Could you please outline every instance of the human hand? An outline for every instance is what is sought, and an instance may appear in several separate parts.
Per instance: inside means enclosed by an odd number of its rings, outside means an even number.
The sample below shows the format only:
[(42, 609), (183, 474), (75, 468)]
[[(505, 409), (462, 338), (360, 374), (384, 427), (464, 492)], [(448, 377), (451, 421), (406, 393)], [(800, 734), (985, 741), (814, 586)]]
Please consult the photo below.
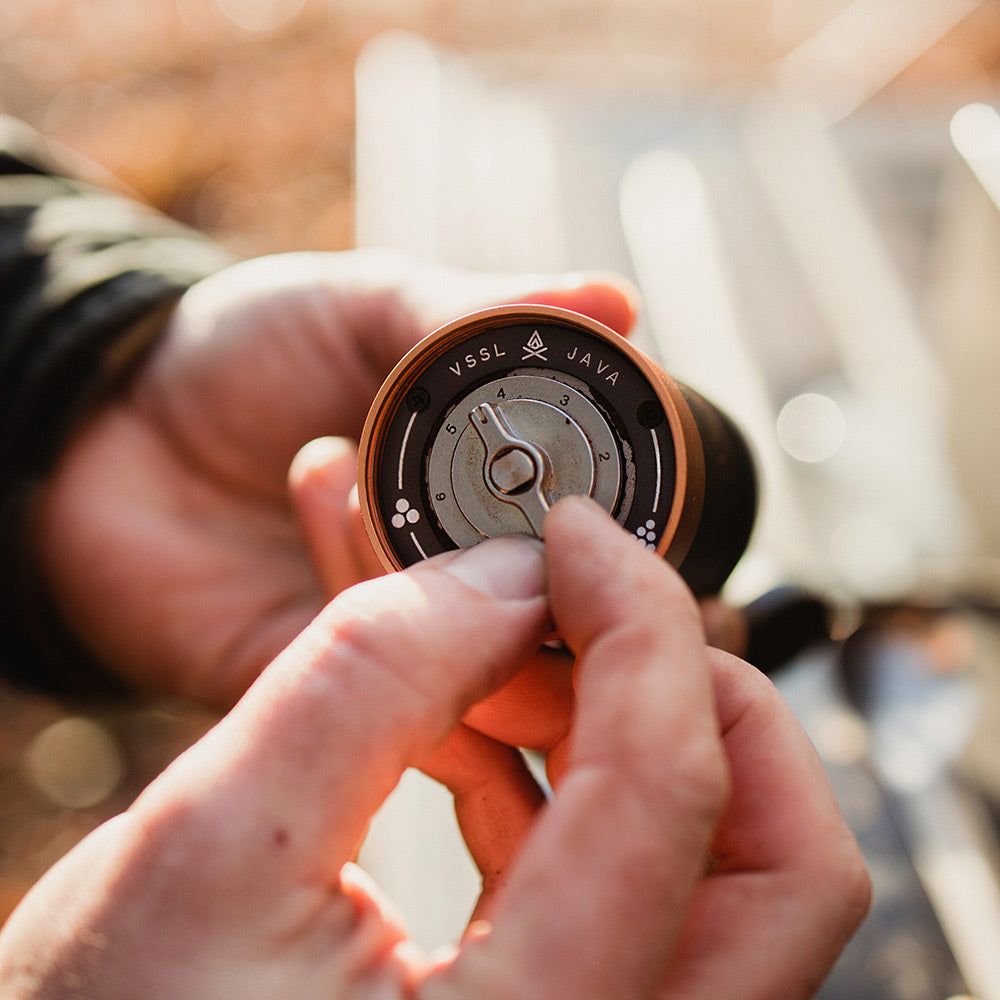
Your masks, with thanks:
[[(558, 503), (547, 521), (545, 547), (526, 539), (498, 539), (356, 587), (342, 595), (267, 669), (236, 708), (148, 789), (127, 813), (96, 831), (40, 882), (0, 937), (0, 982), (13, 1000), (62, 995), (153, 1000), (404, 997), (432, 1000), (715, 998), (802, 998), (815, 988), (867, 907), (868, 879), (808, 742), (766, 679), (738, 660), (705, 651), (696, 605), (671, 568), (639, 546), (587, 500)], [(350, 863), (368, 820), (405, 768), (436, 755), (482, 697), (514, 678), (545, 634), (549, 612), (575, 653), (576, 714), (570, 756), (553, 800), (545, 805), (511, 748), (494, 743), (492, 775), (466, 803), (463, 827), (481, 869), (506, 875), (455, 952), (429, 961), (411, 946), (379, 889)]]
[[(621, 284), (524, 277), (471, 277), (379, 253), (286, 254), (242, 263), (201, 282), (182, 298), (161, 344), (123, 397), (107, 404), (71, 443), (43, 498), (35, 543), (56, 603), (69, 626), (92, 652), (136, 687), (178, 693), (225, 707), (236, 700), (265, 664), (305, 627), (330, 595), (379, 571), (351, 496), (356, 477), (354, 446), (372, 398), (399, 356), (440, 323), (480, 306), (522, 300), (558, 305), (585, 313), (626, 334), (635, 316), (631, 299)], [(304, 444), (323, 437), (295, 463), (289, 494), (289, 467)]]

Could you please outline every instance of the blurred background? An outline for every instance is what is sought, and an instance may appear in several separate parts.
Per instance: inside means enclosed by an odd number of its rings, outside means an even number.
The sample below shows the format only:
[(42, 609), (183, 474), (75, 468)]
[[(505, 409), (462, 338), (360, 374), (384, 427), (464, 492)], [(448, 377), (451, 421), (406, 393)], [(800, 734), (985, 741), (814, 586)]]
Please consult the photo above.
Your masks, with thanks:
[[(671, 372), (728, 409), (752, 438), (765, 485), (758, 533), (727, 594), (740, 603), (788, 583), (818, 595), (829, 612), (833, 640), (807, 645), (774, 675), (819, 748), (875, 876), (877, 907), (824, 990), (825, 998), (935, 1000), (973, 992), (984, 1000), (1000, 998), (1000, 920), (996, 839), (1000, 802), (1000, 460), (1000, 414), (994, 387), (1000, 371), (1000, 0), (508, 0), (503, 6), (460, 0), (19, 0), (0, 20), (0, 112), (18, 116), (113, 173), (125, 189), (246, 256), (285, 250), (389, 246), (458, 266), (523, 270), (615, 268), (636, 280), (646, 305), (637, 340)], [(50, 701), (0, 690), (0, 919), (40, 873), (92, 827), (121, 808), (212, 720), (186, 706), (161, 704), (78, 714)], [(404, 786), (368, 846), (371, 864), (407, 906), (440, 878), (451, 881), (460, 900), (411, 912), (418, 938), (435, 945), (457, 932), (474, 879), (453, 869), (445, 804), (426, 788)], [(415, 853), (430, 841), (439, 847), (414, 883)]]

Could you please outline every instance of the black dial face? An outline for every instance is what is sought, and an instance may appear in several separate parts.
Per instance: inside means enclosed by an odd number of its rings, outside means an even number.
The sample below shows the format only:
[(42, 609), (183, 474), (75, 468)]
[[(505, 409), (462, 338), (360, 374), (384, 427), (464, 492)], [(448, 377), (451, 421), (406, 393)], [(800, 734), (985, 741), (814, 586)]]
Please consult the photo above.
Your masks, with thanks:
[(396, 369), (374, 405), (362, 442), (362, 487), (370, 532), (385, 556), (397, 569), (446, 550), (474, 545), (488, 537), (518, 532), (540, 535), (546, 510), (569, 493), (592, 496), (647, 548), (665, 551), (676, 517), (678, 461), (668, 395), (636, 351), (611, 332), (561, 311), (513, 307), (477, 314), (426, 339)]

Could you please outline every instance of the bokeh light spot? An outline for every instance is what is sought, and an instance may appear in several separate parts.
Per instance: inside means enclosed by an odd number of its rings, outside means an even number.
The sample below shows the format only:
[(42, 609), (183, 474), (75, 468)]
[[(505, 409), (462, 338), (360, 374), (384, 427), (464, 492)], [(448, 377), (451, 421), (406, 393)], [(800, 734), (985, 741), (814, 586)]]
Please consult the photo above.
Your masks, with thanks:
[(825, 461), (837, 453), (843, 445), (846, 435), (846, 420), (842, 409), (834, 400), (827, 396), (815, 393), (805, 393), (788, 401), (781, 410), (777, 420), (777, 433), (780, 444), (787, 453), (799, 461), (813, 463)]
[(94, 721), (78, 717), (69, 717), (50, 725), (40, 732), (27, 748), (25, 764), (29, 778), (38, 790), (58, 806), (82, 810), (100, 803), (115, 791), (123, 775), (123, 763), (118, 745), (108, 730)]

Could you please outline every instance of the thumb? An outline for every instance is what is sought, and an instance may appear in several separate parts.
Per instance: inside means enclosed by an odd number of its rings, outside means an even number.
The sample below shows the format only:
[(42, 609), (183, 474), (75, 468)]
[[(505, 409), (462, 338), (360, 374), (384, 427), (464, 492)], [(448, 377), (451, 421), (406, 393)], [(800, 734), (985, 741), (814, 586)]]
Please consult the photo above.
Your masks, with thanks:
[(369, 820), (406, 769), (438, 746), (470, 706), (511, 678), (545, 638), (548, 620), (544, 558), (540, 544), (524, 537), (506, 537), (422, 563), (406, 571), (366, 582), (342, 593), (291, 646), (268, 667), (232, 713), (156, 781), (137, 803), (136, 810), (184, 817), (200, 854), (216, 861), (208, 877), (232, 892), (234, 882), (263, 884), (269, 880), (328, 881), (349, 859)]

